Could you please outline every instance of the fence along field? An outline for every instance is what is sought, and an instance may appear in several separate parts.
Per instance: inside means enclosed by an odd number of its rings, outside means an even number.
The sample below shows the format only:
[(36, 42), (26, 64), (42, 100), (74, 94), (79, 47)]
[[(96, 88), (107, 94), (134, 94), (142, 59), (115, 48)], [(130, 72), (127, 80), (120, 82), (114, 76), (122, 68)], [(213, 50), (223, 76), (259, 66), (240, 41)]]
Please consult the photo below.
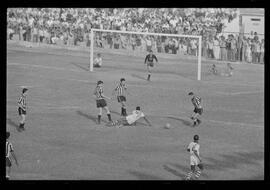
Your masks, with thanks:
[[(7, 130), (11, 130), (11, 139), (15, 147), (20, 164), (19, 168), (13, 167), (13, 179), (24, 180), (30, 179), (39, 180), (47, 179), (82, 180), (181, 180), (189, 169), (189, 156), (184, 147), (191, 141), (194, 134), (200, 134), (201, 155), (205, 165), (205, 172), (201, 175), (201, 180), (221, 180), (234, 179), (247, 180), (264, 178), (264, 75), (264, 69), (262, 65), (240, 64), (235, 65), (234, 77), (229, 78), (206, 76), (202, 75), (202, 81), (198, 82), (196, 78), (196, 64), (184, 59), (177, 60), (160, 57), (160, 64), (154, 68), (152, 82), (148, 83), (145, 79), (145, 70), (142, 57), (117, 55), (103, 53), (104, 59), (104, 67), (90, 74), (87, 67), (90, 62), (86, 56), (73, 56), (71, 51), (57, 50), (48, 54), (48, 49), (44, 48), (24, 48), (8, 44), (7, 59)], [(109, 95), (121, 76), (126, 78), (128, 87), (132, 95), (127, 97), (127, 110), (129, 114), (137, 105), (141, 105), (143, 111), (148, 115), (154, 127), (147, 127), (142, 123), (136, 127), (110, 128), (105, 126), (106, 117), (102, 116), (103, 122), (101, 126), (96, 125), (94, 121), (98, 115), (92, 95), (96, 80), (103, 79), (105, 87), (105, 93)], [(28, 106), (28, 116), (26, 122), (26, 131), (21, 133), (17, 132), (15, 126), (19, 120), (16, 106), (22, 85), (31, 86), (27, 100)], [(202, 98), (205, 112), (202, 117), (203, 123), (197, 128), (191, 128), (188, 124), (193, 108), (187, 95), (189, 91), (198, 92)], [(114, 120), (119, 118), (119, 106), (115, 99), (108, 102)], [(169, 130), (162, 127), (168, 122), (172, 126)], [(202, 69), (210, 64), (202, 60)], [(193, 65), (195, 69), (193, 76), (189, 74), (193, 69)]]

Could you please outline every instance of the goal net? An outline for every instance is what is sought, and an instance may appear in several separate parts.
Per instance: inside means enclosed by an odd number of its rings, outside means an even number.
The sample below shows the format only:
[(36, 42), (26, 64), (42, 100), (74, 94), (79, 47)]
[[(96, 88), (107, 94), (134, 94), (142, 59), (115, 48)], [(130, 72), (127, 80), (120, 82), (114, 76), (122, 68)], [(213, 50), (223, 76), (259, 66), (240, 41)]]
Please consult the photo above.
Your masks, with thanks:
[[(160, 63), (164, 65), (176, 64), (184, 66), (179, 67), (183, 75), (192, 75), (198, 79), (196, 80), (201, 80), (201, 58), (202, 40), (201, 36), (157, 33), (138, 32), (124, 31), (112, 30), (92, 29), (91, 31), (90, 62), (90, 71), (95, 70), (94, 65), (96, 61), (97, 54), (103, 58), (103, 54), (110, 54), (110, 58), (106, 59), (106, 63), (111, 62), (111, 68), (116, 68), (121, 66), (123, 68), (128, 67), (136, 69), (136, 63), (130, 64), (131, 60), (140, 60), (140, 65), (150, 49), (157, 56)], [(119, 62), (118, 65), (114, 65), (113, 62)], [(121, 62), (126, 65), (120, 65)], [(122, 54), (121, 58), (118, 57)]]

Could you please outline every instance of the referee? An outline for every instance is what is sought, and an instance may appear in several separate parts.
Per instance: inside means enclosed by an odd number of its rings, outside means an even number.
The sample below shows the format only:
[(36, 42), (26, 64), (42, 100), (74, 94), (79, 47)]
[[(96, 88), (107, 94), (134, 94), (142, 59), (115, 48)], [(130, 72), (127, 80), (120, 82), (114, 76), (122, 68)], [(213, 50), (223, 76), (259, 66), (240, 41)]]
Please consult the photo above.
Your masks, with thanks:
[(154, 66), (153, 60), (154, 62), (154, 58), (157, 64), (158, 62), (158, 60), (156, 56), (154, 55), (152, 50), (150, 50), (148, 55), (146, 55), (145, 59), (144, 64), (147, 64), (148, 77), (147, 80), (150, 81), (151, 73), (151, 69), (149, 68)]

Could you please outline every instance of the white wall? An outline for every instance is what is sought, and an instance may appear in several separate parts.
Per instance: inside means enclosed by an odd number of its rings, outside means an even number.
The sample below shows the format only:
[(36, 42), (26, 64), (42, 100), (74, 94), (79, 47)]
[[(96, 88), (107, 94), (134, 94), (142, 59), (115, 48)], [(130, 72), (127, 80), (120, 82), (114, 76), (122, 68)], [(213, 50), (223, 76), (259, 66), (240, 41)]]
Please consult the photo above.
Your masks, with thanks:
[[(242, 15), (242, 22), (244, 26), (244, 33), (249, 33), (252, 32), (250, 31), (257, 32), (257, 34), (263, 34), (264, 36), (264, 17), (262, 16), (252, 16)], [(256, 19), (260, 19), (260, 21), (254, 21), (250, 20), (253, 18)], [(260, 38), (261, 35), (259, 35)]]

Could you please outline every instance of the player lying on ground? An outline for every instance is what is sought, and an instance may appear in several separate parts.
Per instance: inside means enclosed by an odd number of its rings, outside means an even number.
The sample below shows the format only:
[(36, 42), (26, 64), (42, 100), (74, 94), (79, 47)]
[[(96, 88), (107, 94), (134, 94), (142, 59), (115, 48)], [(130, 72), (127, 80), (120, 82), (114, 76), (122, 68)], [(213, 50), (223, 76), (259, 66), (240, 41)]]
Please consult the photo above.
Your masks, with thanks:
[[(186, 180), (191, 180), (193, 174), (194, 174), (196, 179), (198, 179), (200, 176), (203, 169), (203, 166), (202, 161), (199, 155), (199, 151), (200, 147), (199, 142), (199, 137), (198, 135), (194, 135), (193, 139), (193, 143), (192, 141), (187, 148), (187, 150), (190, 154), (190, 162), (191, 170), (186, 176)], [(198, 167), (198, 169), (196, 172), (196, 167)]]
[(202, 114), (203, 110), (202, 106), (201, 105), (201, 101), (202, 101), (200, 97), (193, 94), (195, 93), (191, 92), (187, 95), (192, 96), (191, 101), (194, 106), (194, 112), (191, 117), (191, 119), (192, 119), (194, 123), (193, 122), (193, 126), (199, 125), (201, 122), (202, 121), (198, 119), (198, 116)]
[(227, 76), (232, 76), (233, 74), (232, 69), (233, 71), (233, 68), (230, 63), (227, 63)]
[(224, 74), (223, 72), (222, 75), (222, 76), (231, 77), (233, 75), (233, 71), (231, 70), (235, 69), (231, 66), (231, 63), (227, 63), (226, 69)]
[(141, 118), (143, 118), (149, 126), (153, 126), (151, 124), (144, 114), (141, 110), (139, 106), (138, 107), (137, 105), (136, 110), (133, 111), (132, 114), (131, 114), (116, 121), (111, 124), (113, 126), (120, 126), (118, 127), (125, 126), (129, 126), (136, 125), (136, 121), (137, 121)]
[(214, 63), (210, 69), (210, 73), (216, 75), (218, 74), (217, 68), (215, 64)]
[(11, 160), (11, 156), (15, 161), (15, 162), (18, 167), (18, 162), (15, 154), (14, 151), (12, 143), (8, 141), (8, 140), (10, 136), (10, 132), (6, 132), (6, 179), (9, 180), (10, 176), (12, 163)]

